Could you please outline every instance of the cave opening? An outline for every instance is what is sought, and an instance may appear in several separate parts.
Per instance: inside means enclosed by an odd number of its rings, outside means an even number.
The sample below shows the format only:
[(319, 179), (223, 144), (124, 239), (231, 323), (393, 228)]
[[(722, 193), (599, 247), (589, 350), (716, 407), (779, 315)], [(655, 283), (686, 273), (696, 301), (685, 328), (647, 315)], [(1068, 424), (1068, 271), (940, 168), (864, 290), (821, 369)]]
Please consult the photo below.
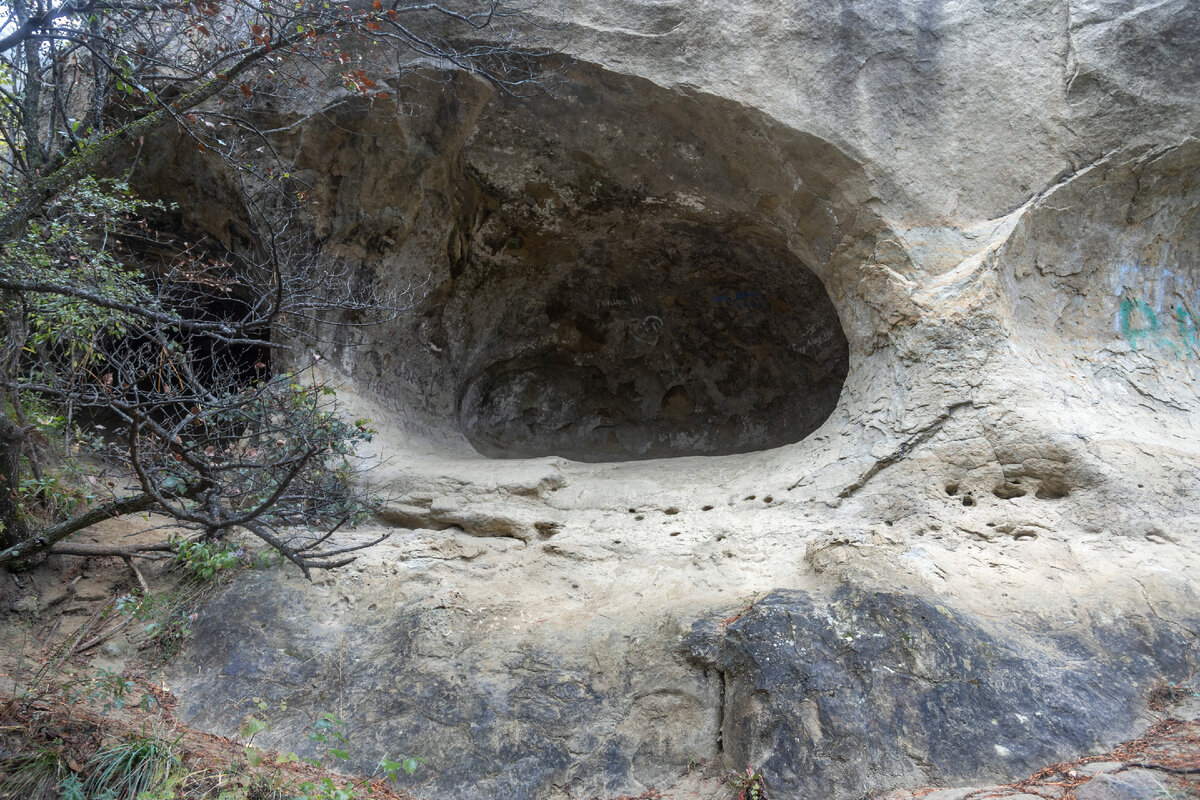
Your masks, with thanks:
[(674, 219), (652, 224), (641, 218), (633, 230), (605, 229), (564, 242), (517, 229), (504, 229), (489, 247), (480, 247), (457, 281), (448, 314), (455, 321), (445, 329), (459, 334), (451, 344), (459, 362), (458, 411), (460, 428), (475, 450), (491, 458), (519, 458), (555, 455), (586, 462), (743, 453), (798, 442), (819, 427), (836, 407), (848, 370), (848, 346), (836, 310), (819, 278), (788, 250), (780, 238), (746, 226)]

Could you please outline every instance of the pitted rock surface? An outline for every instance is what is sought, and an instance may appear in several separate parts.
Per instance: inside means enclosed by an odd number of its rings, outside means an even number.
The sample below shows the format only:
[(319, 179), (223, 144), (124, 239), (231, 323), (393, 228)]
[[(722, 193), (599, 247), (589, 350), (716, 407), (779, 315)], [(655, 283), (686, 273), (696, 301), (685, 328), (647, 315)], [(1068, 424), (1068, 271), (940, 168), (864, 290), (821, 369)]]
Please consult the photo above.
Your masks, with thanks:
[[(697, 762), (744, 770), (749, 759), (782, 791), (839, 799), (944, 782), (982, 786), (1128, 738), (1154, 719), (1148, 697), (1157, 682), (1186, 682), (1196, 655), (1200, 560), (1199, 340), (1200, 288), (1200, 10), (1189, 0), (808, 2), (565, 2), (541, 7), (575, 59), (554, 95), (521, 100), (429, 65), (406, 81), (408, 106), (349, 97), (338, 84), (313, 85), (312, 107), (272, 107), (272, 142), (316, 204), (304, 231), (316, 253), (405, 302), (385, 325), (345, 330), (317, 352), (355, 414), (372, 418), (380, 466), (367, 477), (387, 500), (370, 528), (395, 534), (350, 570), (311, 586), (276, 570), (215, 597), (167, 682), (190, 698), (184, 718), (232, 734), (252, 695), (285, 702), (267, 742), (291, 751), (312, 717), (335, 706), (357, 733), (362, 766), (399, 751), (427, 757), (436, 778), (413, 789), (421, 797), (567, 798), (700, 791)], [(185, 226), (237, 248), (247, 233), (219, 162), (169, 131), (147, 144), (135, 183), (180, 204)]]

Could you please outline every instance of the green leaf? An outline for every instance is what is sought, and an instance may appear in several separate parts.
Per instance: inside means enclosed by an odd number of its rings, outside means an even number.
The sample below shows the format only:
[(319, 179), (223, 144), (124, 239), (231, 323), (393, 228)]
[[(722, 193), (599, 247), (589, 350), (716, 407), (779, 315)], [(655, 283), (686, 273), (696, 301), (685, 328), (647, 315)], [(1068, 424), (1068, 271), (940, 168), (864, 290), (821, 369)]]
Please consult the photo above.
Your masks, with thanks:
[(267, 722), (256, 717), (251, 716), (246, 718), (239, 730), (239, 735), (243, 738), (250, 738), (269, 727)]
[(396, 762), (384, 757), (380, 762), (378, 769), (385, 774), (389, 780), (396, 781), (403, 766), (400, 762)]
[(248, 764), (255, 769), (264, 763), (266, 757), (264, 753), (256, 748), (248, 746), (246, 749), (246, 756)]

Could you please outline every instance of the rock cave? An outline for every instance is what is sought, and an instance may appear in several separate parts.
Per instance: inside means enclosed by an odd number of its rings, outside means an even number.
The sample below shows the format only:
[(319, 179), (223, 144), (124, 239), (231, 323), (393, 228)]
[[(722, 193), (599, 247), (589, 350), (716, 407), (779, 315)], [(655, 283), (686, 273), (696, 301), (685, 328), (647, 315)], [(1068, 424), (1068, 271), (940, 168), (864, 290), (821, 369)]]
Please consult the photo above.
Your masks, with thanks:
[[(366, 481), (386, 499), (357, 536), (391, 535), (348, 568), (306, 581), (282, 568), (251, 571), (204, 602), (192, 642), (161, 677), (181, 698), (178, 717), (207, 731), (234, 736), (253, 699), (277, 709), (263, 746), (296, 749), (314, 716), (333, 708), (355, 729), (353, 767), (367, 769), (398, 749), (428, 759), (429, 770), (399, 784), (419, 799), (556, 800), (601, 797), (727, 798), (729, 770), (761, 769), (769, 797), (847, 800), (1014, 783), (1047, 764), (1106, 752), (1164, 717), (1150, 699), (1156, 685), (1189, 686), (1193, 693), (1168, 713), (1199, 719), (1193, 667), (1200, 661), (1200, 357), (1194, 313), (1200, 310), (1200, 8), (1193, 1), (1069, 0), (741, 3), (565, 2), (554, 19), (572, 61), (555, 93), (519, 99), (429, 61), (404, 65), (405, 103), (352, 96), (336, 81), (313, 90), (320, 113), (273, 104), (270, 141), (314, 203), (307, 233), (320, 256), (403, 301), (383, 324), (342, 330), (315, 353), (353, 412), (377, 428)], [(229, 243), (240, 225), (219, 160), (166, 129), (140, 153), (138, 185), (177, 203), (186, 229)]]
[[(1187, 319), (1173, 310), (1193, 297), (1197, 151), (1181, 84), (1162, 77), (1145, 97), (1167, 121), (1113, 109), (1081, 78), (1061, 100), (1062, 65), (1030, 43), (1066, 35), (1094, 75), (1126, 80), (1127, 62), (1092, 43), (1105, 25), (1066, 34), (1053, 14), (986, 11), (982, 4), (962, 19), (867, 14), (829, 26), (867, 26), (903, 54), (903, 68), (866, 61), (852, 80), (831, 66), (858, 39), (826, 43), (828, 62), (798, 56), (788, 38), (771, 39), (778, 62), (808, 63), (811, 98), (769, 83), (743, 91), (744, 62), (719, 71), (721, 45), (687, 32), (702, 61), (678, 61), (598, 23), (579, 22), (588, 42), (555, 97), (508, 98), (463, 75), (440, 77), (407, 116), (383, 103), (340, 102), (279, 138), (319, 205), (313, 229), (325, 255), (412, 299), (386, 328), (348, 334), (325, 352), (349, 399), (380, 426), (378, 485), (393, 494), (376, 523), (397, 528), (389, 544), (350, 573), (308, 587), (268, 574), (214, 601), (214, 623), (240, 631), (236, 640), (203, 632), (174, 675), (194, 698), (266, 693), (291, 708), (342, 702), (381, 748), (394, 737), (432, 760), (456, 764), (418, 791), (467, 799), (618, 796), (676, 784), (689, 760), (761, 767), (773, 796), (854, 797), (898, 787), (1010, 779), (1037, 764), (1101, 748), (1137, 731), (1146, 687), (1197, 659), (1195, 581), (1159, 558), (1197, 559), (1187, 521), (1196, 519), (1193, 445), (1180, 436), (1196, 404)], [(203, 197), (207, 162), (192, 154), (149, 163), (149, 181)], [(902, 31), (930, 31), (992, 61), (930, 61)], [(195, 699), (183, 713), (212, 730), (228, 730), (239, 712)], [(1165, 7), (1139, 22), (1200, 41), (1200, 25)], [(325, 677), (345, 643), (354, 642), (355, 676), (332, 694)], [(337, 622), (308, 635), (282, 614), (312, 618), (333, 603)], [(224, 217), (193, 202), (193, 225), (219, 233)], [(280, 597), (279, 610), (240, 611), (253, 591)], [(1016, 138), (991, 124), (1000, 101)], [(1183, 494), (1147, 495), (1139, 486), (1169, 484)], [(1003, 60), (1011, 39), (1022, 65)]]

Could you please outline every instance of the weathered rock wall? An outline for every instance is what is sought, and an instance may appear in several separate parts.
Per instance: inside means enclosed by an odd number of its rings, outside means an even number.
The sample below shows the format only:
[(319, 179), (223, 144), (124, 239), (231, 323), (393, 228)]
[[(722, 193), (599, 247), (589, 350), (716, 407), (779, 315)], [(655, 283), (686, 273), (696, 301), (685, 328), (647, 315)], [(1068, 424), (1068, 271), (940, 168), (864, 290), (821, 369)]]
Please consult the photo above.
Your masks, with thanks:
[[(270, 742), (293, 748), (309, 714), (335, 706), (363, 735), (362, 764), (402, 749), (441, 765), (425, 796), (551, 798), (639, 792), (702, 758), (760, 765), (780, 796), (854, 797), (889, 786), (999, 779), (1136, 734), (1155, 680), (1184, 680), (1197, 654), (1200, 464), (1195, 426), (1200, 220), (1200, 11), (1190, 2), (728, 2), (559, 5), (577, 62), (555, 97), (508, 99), (460, 74), (411, 85), (418, 116), (325, 90), (326, 113), (306, 120), (286, 108), (276, 141), (317, 203), (312, 232), (324, 255), (412, 301), (389, 326), (352, 332), (324, 354), (345, 380), (344, 398), (375, 418), (385, 464), (371, 478), (392, 497), (377, 524), (397, 527), (393, 541), (354, 570), (314, 587), (266, 574), (217, 598), (173, 680), (193, 698), (184, 713), (218, 730), (233, 730), (242, 711), (212, 700), (257, 695), (288, 701)], [(152, 153), (146, 180), (175, 187), (194, 226), (231, 240), (239, 226), (204, 160), (165, 144)]]
[(851, 0), (830, 3), (665, 2), (571, 3), (547, 6), (547, 19), (566, 21), (574, 50), (583, 58), (669, 86), (690, 86), (755, 107), (793, 128), (811, 132), (854, 156), (870, 169), (880, 203), (908, 225), (962, 223), (1001, 216), (1067, 173), (1115, 149), (1193, 136), (1197, 122), (1194, 92), (1200, 69), (1195, 44), (1198, 10), (1185, 0), (1157, 3), (1132, 0), (1021, 0), (1005, 3), (910, 0), (891, 3)]

